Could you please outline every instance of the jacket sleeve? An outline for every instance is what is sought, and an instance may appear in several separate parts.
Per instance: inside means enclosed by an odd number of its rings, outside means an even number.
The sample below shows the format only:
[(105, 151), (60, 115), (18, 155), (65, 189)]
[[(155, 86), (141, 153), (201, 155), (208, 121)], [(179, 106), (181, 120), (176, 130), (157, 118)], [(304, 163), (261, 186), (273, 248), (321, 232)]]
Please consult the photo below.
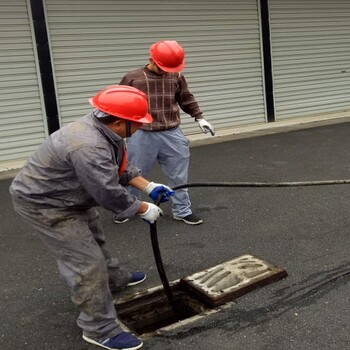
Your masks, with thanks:
[(81, 185), (85, 190), (99, 205), (116, 214), (118, 218), (129, 218), (135, 216), (141, 204), (141, 202), (131, 195), (128, 192), (119, 182), (118, 168), (113, 160), (110, 150), (102, 147), (81, 147), (70, 152), (70, 159), (75, 170), (76, 176)]
[(199, 119), (203, 118), (202, 116), (202, 112), (199, 107), (199, 106), (194, 97), (190, 92), (188, 86), (187, 82), (185, 78), (182, 74), (179, 74), (178, 83), (178, 90), (176, 94), (176, 100), (182, 110), (186, 113), (190, 115), (195, 119)]
[(141, 175), (141, 171), (140, 169), (135, 167), (129, 163), (127, 161), (127, 164), (125, 170), (121, 176), (119, 180), (119, 183), (124, 186), (127, 186), (130, 180), (132, 180), (134, 177), (139, 176)]

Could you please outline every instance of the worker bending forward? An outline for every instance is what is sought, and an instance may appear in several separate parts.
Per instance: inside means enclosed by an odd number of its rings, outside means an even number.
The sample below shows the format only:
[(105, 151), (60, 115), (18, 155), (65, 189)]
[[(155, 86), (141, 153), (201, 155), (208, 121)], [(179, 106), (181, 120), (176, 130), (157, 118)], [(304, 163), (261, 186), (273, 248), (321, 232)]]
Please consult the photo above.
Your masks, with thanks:
[(28, 160), (12, 182), (10, 190), (16, 212), (38, 231), (42, 240), (56, 258), (60, 273), (70, 288), (72, 301), (80, 311), (77, 323), (83, 332), (83, 339), (89, 342), (107, 349), (140, 349), (143, 343), (131, 333), (122, 331), (118, 323), (112, 293), (143, 281), (147, 276), (142, 272), (131, 272), (119, 264), (117, 258), (112, 258), (105, 246), (105, 238), (96, 206), (101, 206), (112, 212), (119, 218), (131, 218), (137, 214), (147, 222), (152, 223), (162, 214), (161, 209), (152, 203), (142, 202), (128, 193), (124, 186), (129, 185), (144, 191), (154, 200), (162, 193), (164, 202), (174, 193), (166, 186), (150, 182), (140, 176), (139, 170), (128, 163), (123, 138), (129, 137), (144, 123), (150, 123), (153, 119), (148, 113), (148, 104), (145, 94), (133, 87), (111, 86), (99, 92), (90, 102), (95, 108), (92, 112), (51, 134)]

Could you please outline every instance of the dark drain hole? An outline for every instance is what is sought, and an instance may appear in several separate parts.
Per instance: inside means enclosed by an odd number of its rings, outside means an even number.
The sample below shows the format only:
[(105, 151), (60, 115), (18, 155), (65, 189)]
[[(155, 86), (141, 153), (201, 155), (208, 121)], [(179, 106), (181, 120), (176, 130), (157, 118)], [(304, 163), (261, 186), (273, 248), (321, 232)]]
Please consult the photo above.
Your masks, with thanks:
[(174, 285), (172, 289), (175, 301), (180, 311), (180, 315), (175, 315), (169, 303), (163, 290), (137, 297), (135, 299), (122, 303), (116, 305), (118, 317), (130, 330), (139, 335), (156, 331), (157, 329), (168, 326), (180, 320), (184, 320), (199, 314), (207, 310), (207, 307), (185, 291), (180, 289), (180, 285)]

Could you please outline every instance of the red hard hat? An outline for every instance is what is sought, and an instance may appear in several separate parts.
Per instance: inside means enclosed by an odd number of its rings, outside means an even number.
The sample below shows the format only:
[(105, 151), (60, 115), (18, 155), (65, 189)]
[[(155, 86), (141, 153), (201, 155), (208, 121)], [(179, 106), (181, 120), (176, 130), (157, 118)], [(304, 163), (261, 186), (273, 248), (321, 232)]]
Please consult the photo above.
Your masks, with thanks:
[(148, 112), (148, 107), (147, 98), (145, 94), (139, 90), (133, 87), (121, 85), (114, 85), (106, 88), (97, 93), (94, 97), (89, 99), (90, 104), (100, 110), (111, 115), (124, 119), (140, 123), (151, 123), (153, 119), (151, 115)]
[(184, 58), (185, 53), (181, 45), (176, 42), (178, 41), (160, 41), (153, 44), (150, 49), (150, 55), (153, 60), (159, 68), (166, 72), (179, 72), (185, 67)]

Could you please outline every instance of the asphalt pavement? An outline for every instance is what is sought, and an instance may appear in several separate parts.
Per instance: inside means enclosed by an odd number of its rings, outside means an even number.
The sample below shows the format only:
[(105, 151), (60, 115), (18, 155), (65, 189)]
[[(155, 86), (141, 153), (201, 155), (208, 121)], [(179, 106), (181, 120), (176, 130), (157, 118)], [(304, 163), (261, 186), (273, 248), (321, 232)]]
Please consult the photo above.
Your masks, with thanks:
[[(349, 216), (350, 184), (314, 187), (280, 188), (191, 188), (190, 193), (193, 210), (204, 218), (204, 223), (196, 227), (172, 220), (168, 203), (162, 206), (165, 214), (158, 222), (160, 248), (169, 280), (175, 280), (232, 259), (246, 253), (253, 254), (285, 269), (289, 273), (287, 278), (252, 291), (236, 299), (234, 304), (224, 310), (145, 341), (144, 349), (165, 350), (199, 349), (204, 350), (271, 350), (294, 349), (303, 350), (330, 349), (343, 350), (350, 349), (350, 256)], [(31, 228), (14, 213), (8, 191), (14, 172), (10, 172), (0, 180), (0, 262), (1, 266), (0, 275), (0, 350), (22, 349), (33, 350), (85, 350), (97, 348), (84, 342), (76, 322), (77, 312), (70, 300), (68, 291), (58, 274), (55, 262)], [(350, 179), (350, 121), (295, 130), (285, 129), (272, 134), (247, 135), (191, 148), (190, 182), (277, 181), (304, 181)], [(138, 218), (120, 226), (112, 223), (112, 214), (100, 209), (109, 248), (130, 269), (146, 271), (148, 279), (133, 290), (140, 291), (160, 285), (151, 247), (148, 225)], [(155, 181), (165, 181), (161, 171), (157, 166), (151, 178)]]

